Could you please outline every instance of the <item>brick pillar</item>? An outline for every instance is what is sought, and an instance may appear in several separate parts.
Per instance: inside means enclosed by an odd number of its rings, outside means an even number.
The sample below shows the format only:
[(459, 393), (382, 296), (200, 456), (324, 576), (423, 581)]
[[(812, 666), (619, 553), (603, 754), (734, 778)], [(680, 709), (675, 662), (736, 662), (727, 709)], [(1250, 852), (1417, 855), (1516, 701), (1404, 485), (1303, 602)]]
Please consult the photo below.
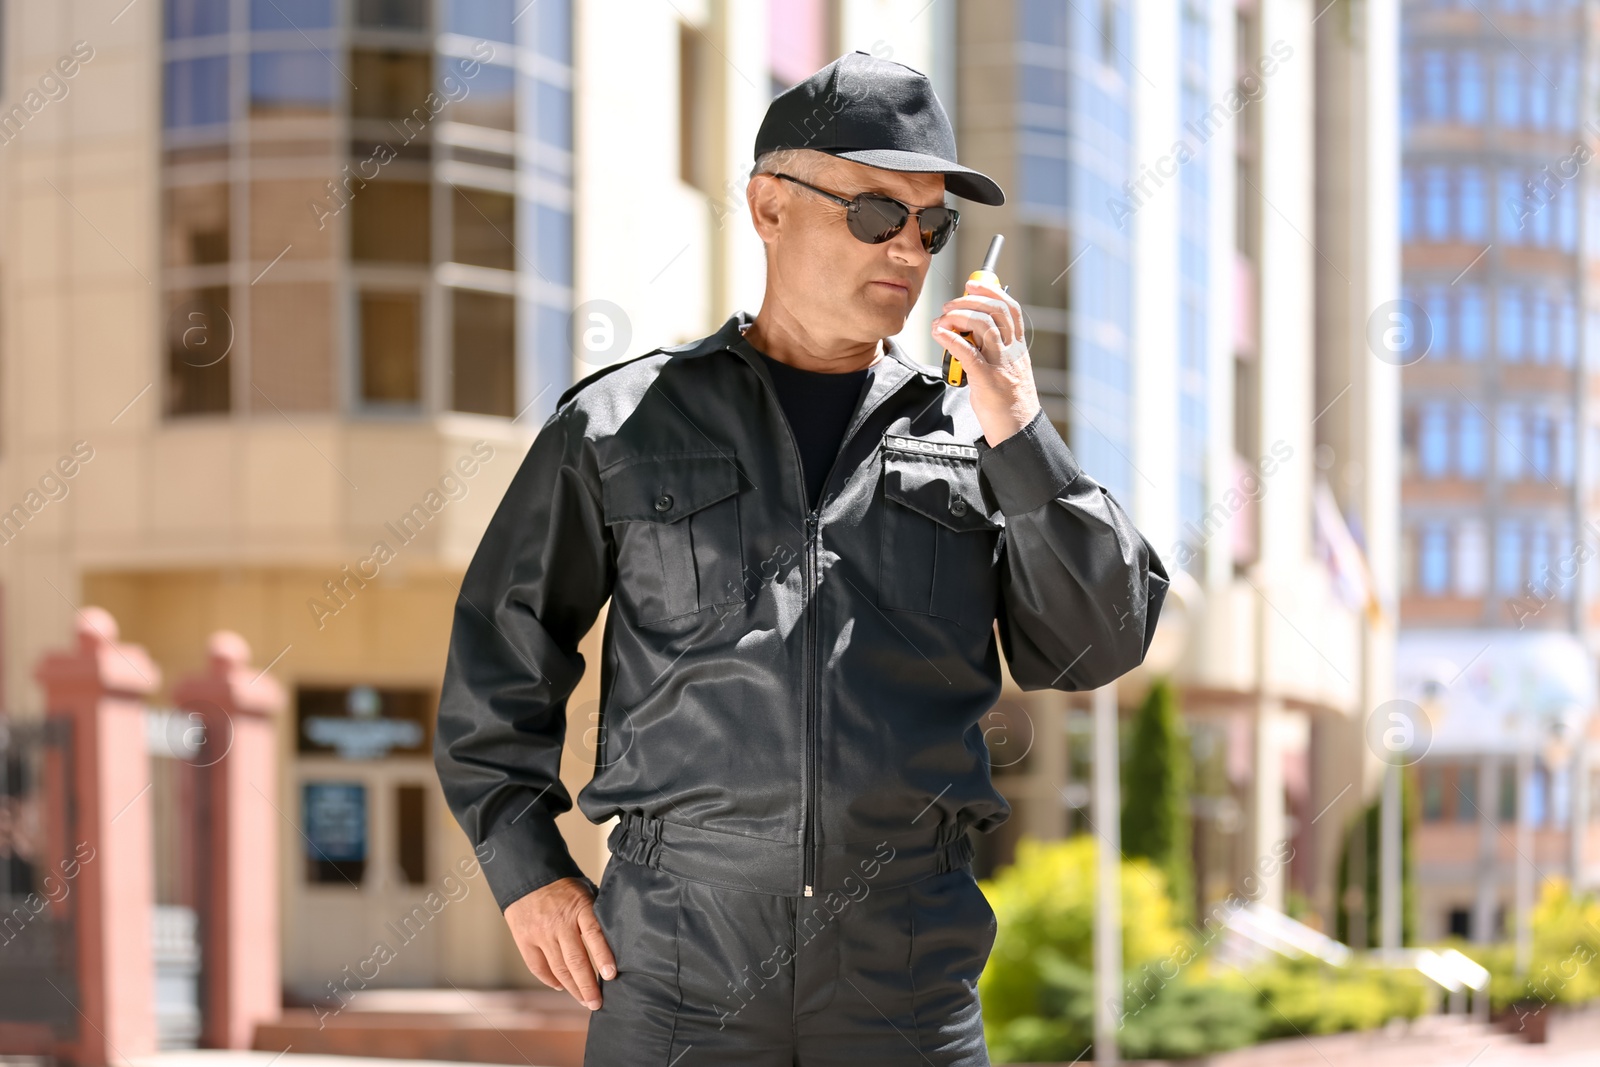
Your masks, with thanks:
[(88, 607), (77, 613), (76, 648), (45, 654), (33, 674), (45, 692), (47, 715), (71, 721), (76, 820), (71, 830), (85, 857), (73, 882), (71, 911), (76, 927), (78, 977), (78, 1040), (57, 1054), (83, 1067), (112, 1064), (156, 1051), (152, 917), (154, 895), (151, 784), (144, 717), (148, 695), (160, 688), (161, 672), (142, 647), (121, 642), (116, 621), (104, 608)]
[(207, 899), (203, 901), (205, 980), (204, 1029), (201, 1042), (205, 1047), (250, 1049), (257, 1024), (277, 1020), (281, 1013), (280, 896), (277, 716), (285, 706), (285, 692), (276, 679), (251, 666), (250, 646), (236, 632), (216, 631), (208, 642), (209, 666), (176, 684), (174, 703), (204, 721), (206, 742), (196, 761), (202, 768), (202, 793), (209, 808), (208, 837), (199, 850), (207, 867)]

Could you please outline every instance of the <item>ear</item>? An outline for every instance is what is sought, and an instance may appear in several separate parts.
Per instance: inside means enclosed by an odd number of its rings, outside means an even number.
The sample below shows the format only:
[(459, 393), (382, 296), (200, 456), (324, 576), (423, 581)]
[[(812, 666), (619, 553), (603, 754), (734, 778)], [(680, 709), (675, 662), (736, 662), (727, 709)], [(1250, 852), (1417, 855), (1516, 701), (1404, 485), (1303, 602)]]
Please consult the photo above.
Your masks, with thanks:
[(783, 181), (770, 174), (752, 175), (747, 187), (747, 203), (754, 228), (764, 243), (770, 244), (776, 241), (781, 227), (784, 205), (779, 188)]

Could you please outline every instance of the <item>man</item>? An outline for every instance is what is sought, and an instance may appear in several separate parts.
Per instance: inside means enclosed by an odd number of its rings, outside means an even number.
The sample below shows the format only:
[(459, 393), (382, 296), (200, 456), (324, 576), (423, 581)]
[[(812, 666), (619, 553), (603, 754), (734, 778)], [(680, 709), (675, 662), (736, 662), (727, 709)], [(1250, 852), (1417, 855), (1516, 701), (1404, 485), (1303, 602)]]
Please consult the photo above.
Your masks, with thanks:
[[(943, 192), (998, 205), (1004, 194), (990, 178), (957, 163), (953, 133), (925, 75), (856, 51), (775, 99), (758, 135), (747, 205), (767, 252), (766, 292), (758, 316), (738, 312), (712, 335), (591, 373), (563, 394), (505, 495), (467, 572), (455, 612), (435, 757), (449, 804), (482, 857), (485, 874), (531, 973), (592, 1007), (585, 1065), (988, 1064), (975, 983), (995, 939), (995, 918), (973, 877), (968, 830), (992, 831), (1010, 812), (991, 782), (981, 719), (1001, 690), (995, 625), (1014, 680), (1025, 689), (1100, 687), (1143, 660), (1167, 584), (1161, 562), (1115, 501), (1084, 473), (1039, 407), (1018, 303), (1002, 290), (973, 283), (934, 320), (931, 352), (948, 348), (963, 361), (971, 386), (956, 389), (894, 343), (957, 219)], [(591, 822), (619, 818), (598, 888), (575, 865), (554, 825), (572, 803), (558, 776), (567, 700), (585, 665), (575, 649), (607, 599), (595, 776), (576, 800)]]

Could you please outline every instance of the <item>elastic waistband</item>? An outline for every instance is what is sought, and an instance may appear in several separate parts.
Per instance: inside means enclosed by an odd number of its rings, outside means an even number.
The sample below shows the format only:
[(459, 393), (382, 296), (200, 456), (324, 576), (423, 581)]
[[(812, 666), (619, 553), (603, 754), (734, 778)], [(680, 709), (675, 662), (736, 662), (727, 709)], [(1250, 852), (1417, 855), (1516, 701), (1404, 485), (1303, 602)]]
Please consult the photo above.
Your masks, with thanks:
[[(608, 847), (613, 857), (660, 870), (679, 877), (731, 889), (784, 896), (803, 896), (802, 874), (804, 850), (798, 842), (783, 842), (698, 828), (634, 812), (624, 812), (608, 837)], [(930, 831), (893, 835), (874, 841), (820, 847), (813, 885), (813, 896), (832, 890), (849, 890), (864, 883), (881, 889), (903, 886), (970, 864), (975, 851), (962, 822), (945, 822)]]

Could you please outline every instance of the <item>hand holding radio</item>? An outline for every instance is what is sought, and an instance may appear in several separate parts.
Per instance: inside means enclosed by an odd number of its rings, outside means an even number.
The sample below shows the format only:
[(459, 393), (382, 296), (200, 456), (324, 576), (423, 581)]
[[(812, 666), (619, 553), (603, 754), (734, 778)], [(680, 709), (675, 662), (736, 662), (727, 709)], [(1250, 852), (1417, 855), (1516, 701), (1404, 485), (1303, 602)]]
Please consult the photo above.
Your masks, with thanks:
[(1004, 237), (997, 234), (990, 244), (982, 268), (968, 277), (963, 295), (948, 302), (932, 323), (933, 340), (945, 347), (943, 372), (946, 383), (960, 388), (970, 385), (972, 406), (989, 444), (993, 447), (1030, 422), (1040, 409), (1025, 338), (1022, 309), (993, 271)]

